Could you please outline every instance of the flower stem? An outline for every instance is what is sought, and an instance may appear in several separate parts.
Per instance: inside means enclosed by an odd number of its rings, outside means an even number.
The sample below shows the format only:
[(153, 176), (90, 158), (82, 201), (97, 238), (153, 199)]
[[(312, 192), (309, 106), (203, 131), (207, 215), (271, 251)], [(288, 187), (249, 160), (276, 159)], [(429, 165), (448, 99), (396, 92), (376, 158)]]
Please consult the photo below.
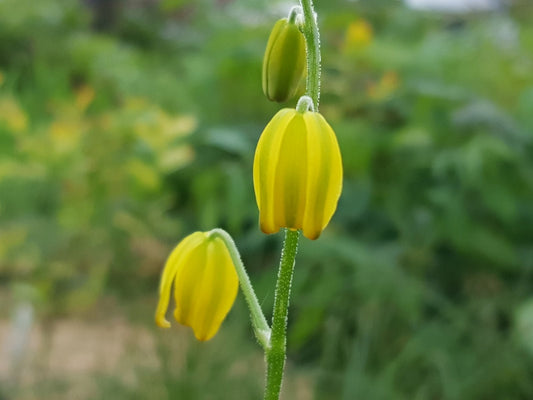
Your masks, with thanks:
[[(267, 372), (266, 385), (264, 400), (279, 400), (286, 356), (286, 339), (288, 311), (292, 279), (299, 238), (299, 231), (287, 229), (282, 251), (275, 294), (275, 297), (270, 344), (266, 351)], [(314, 111), (318, 112), (320, 92), (320, 84), (321, 60), (319, 32), (312, 0), (299, 0), (303, 11), (304, 21), (301, 28), (306, 42), (307, 58), (307, 72), (306, 95), (310, 97), (314, 106)], [(303, 102), (300, 109), (304, 106)]]
[(309, 96), (305, 95), (300, 97), (296, 106), (296, 110), (300, 113), (304, 113), (308, 111), (313, 111), (314, 113), (314, 102)]
[(272, 330), (270, 342), (270, 347), (266, 350), (267, 373), (265, 395), (264, 400), (278, 400), (280, 394), (286, 355), (286, 342), (287, 320), (292, 279), (299, 238), (299, 231), (287, 229), (282, 251), (275, 294), (274, 310), (272, 320)]
[(293, 6), (290, 11), (288, 17), (289, 22), (291, 23), (295, 23), (298, 16), (299, 15), (300, 15), (302, 11), (300, 6)]
[(225, 243), (235, 266), (241, 288), (249, 308), (252, 319), (252, 324), (256, 338), (265, 351), (268, 351), (271, 331), (262, 310), (245, 268), (242, 262), (240, 255), (232, 238), (227, 232), (222, 229), (217, 228), (210, 231), (210, 235), (221, 238)]
[(313, 99), (314, 108), (317, 113), (318, 111), (320, 92), (321, 57), (320, 48), (320, 40), (316, 17), (313, 6), (312, 0), (300, 0), (304, 16), (304, 22), (302, 27), (302, 31), (306, 42), (307, 56), (307, 71), (306, 94)]

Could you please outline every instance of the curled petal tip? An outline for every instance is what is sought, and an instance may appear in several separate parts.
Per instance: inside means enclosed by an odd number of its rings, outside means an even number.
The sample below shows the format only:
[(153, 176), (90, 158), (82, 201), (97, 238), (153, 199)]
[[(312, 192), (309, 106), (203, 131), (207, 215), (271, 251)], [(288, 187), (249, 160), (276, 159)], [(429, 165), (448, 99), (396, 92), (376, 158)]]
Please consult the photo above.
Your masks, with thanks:
[(205, 342), (211, 339), (214, 335), (207, 337), (209, 336), (201, 335), (196, 335), (196, 333), (195, 332), (195, 337), (198, 341)]
[(171, 326), (170, 322), (163, 317), (161, 316), (156, 316), (155, 319), (156, 324), (161, 328), (170, 328)]
[(303, 231), (303, 237), (304, 235), (307, 239), (314, 240), (315, 240), (319, 238), (321, 234), (321, 231), (315, 232), (317, 231), (312, 232), (308, 232), (304, 230)]
[(273, 234), (279, 232), (279, 228), (276, 230), (266, 224), (260, 222), (260, 229), (263, 233), (268, 234)]

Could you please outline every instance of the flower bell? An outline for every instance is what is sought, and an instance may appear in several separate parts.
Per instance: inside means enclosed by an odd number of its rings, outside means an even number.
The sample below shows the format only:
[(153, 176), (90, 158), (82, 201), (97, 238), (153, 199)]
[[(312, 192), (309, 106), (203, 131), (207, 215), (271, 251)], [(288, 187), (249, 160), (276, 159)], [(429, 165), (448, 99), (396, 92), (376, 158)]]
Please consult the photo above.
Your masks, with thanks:
[(305, 40), (303, 35), (296, 24), (295, 18), (284, 18), (277, 21), (273, 28), (269, 38), (263, 60), (262, 77), (262, 86), (264, 94), (269, 100), (279, 102), (284, 102), (296, 96), (302, 87), (306, 77), (306, 61)]
[(309, 111), (302, 112), (287, 108), (279, 111), (265, 128), (259, 140), (255, 155), (253, 173), (255, 194), (260, 214), (260, 227), (263, 232), (269, 234), (278, 232), (280, 228), (301, 229), (306, 237), (313, 240), (317, 239), (330, 220), (335, 211), (342, 187), (342, 166), (341, 155), (334, 131), (319, 112)]
[(159, 301), (155, 315), (155, 321), (158, 326), (165, 328), (170, 327), (170, 323), (164, 318), (168, 306), (172, 283), (174, 282), (174, 291), (176, 307), (174, 313), (176, 321), (193, 329), (196, 338), (201, 341), (209, 340), (216, 334), (221, 324), (234, 303), (238, 289), (238, 278), (232, 259), (224, 241), (219, 237), (208, 232), (196, 232), (183, 239), (171, 253), (165, 265), (161, 279), (159, 293)]

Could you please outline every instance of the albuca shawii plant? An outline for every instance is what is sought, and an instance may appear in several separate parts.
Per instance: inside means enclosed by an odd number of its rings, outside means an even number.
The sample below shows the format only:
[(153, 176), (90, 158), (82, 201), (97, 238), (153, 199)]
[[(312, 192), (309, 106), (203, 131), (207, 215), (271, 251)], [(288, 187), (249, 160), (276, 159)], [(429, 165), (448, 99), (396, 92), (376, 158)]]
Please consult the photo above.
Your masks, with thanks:
[(305, 95), (299, 98), (295, 108), (283, 108), (272, 118), (260, 137), (255, 154), (253, 170), (254, 187), (259, 213), (260, 230), (269, 235), (285, 228), (285, 237), (282, 249), (271, 325), (266, 321), (234, 241), (226, 231), (217, 228), (207, 232), (196, 232), (183, 239), (171, 253), (162, 273), (155, 319), (158, 326), (168, 328), (170, 324), (165, 317), (173, 285), (176, 307), (174, 314), (176, 321), (193, 329), (196, 338), (201, 341), (210, 340), (215, 334), (235, 301), (239, 283), (249, 307), (254, 333), (266, 356), (266, 375), (265, 400), (279, 400), (286, 355), (286, 332), (290, 291), (300, 232), (308, 239), (316, 240), (328, 224), (335, 211), (342, 187), (342, 166), (341, 155), (334, 131), (318, 111), (320, 87), (320, 45), (316, 14), (311, 0), (301, 0), (300, 5), (292, 8), (288, 16), (275, 24), (267, 44), (263, 64), (263, 91), (269, 100), (282, 102), (294, 99), (305, 81)]

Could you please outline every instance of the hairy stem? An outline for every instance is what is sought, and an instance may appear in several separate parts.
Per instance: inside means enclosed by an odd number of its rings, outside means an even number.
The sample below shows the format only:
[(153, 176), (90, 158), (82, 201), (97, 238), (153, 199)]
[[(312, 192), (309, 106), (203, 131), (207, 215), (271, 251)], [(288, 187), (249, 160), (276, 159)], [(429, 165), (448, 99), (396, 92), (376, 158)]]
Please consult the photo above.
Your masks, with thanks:
[(217, 228), (212, 230), (208, 234), (221, 238), (225, 243), (235, 266), (241, 288), (250, 311), (254, 332), (258, 341), (266, 352), (268, 350), (271, 331), (265, 318), (260, 305), (245, 268), (242, 262), (240, 255), (234, 242), (230, 235), (222, 229)]
[(320, 49), (320, 37), (312, 0), (300, 0), (300, 2), (304, 16), (304, 23), (302, 27), (302, 31), (306, 41), (307, 57), (307, 71), (306, 94), (313, 99), (314, 107), (315, 111), (318, 112), (320, 93), (321, 56)]
[[(299, 231), (287, 229), (281, 257), (276, 288), (270, 344), (266, 351), (267, 372), (266, 385), (264, 400), (279, 400), (286, 356), (286, 339), (288, 311), (293, 273), (299, 238)], [(314, 110), (318, 112), (320, 88), (321, 58), (319, 32), (312, 0), (300, 0), (304, 18), (301, 28), (306, 42), (307, 60), (307, 71), (306, 94), (311, 98)], [(304, 104), (308, 100), (303, 100), (299, 108), (311, 108)]]
[(267, 377), (265, 395), (264, 400), (278, 400), (280, 394), (286, 355), (286, 342), (287, 320), (290, 295), (293, 273), (299, 238), (299, 231), (287, 229), (281, 257), (275, 294), (274, 310), (272, 320), (272, 331), (271, 335), (270, 346), (266, 353), (267, 369)]

